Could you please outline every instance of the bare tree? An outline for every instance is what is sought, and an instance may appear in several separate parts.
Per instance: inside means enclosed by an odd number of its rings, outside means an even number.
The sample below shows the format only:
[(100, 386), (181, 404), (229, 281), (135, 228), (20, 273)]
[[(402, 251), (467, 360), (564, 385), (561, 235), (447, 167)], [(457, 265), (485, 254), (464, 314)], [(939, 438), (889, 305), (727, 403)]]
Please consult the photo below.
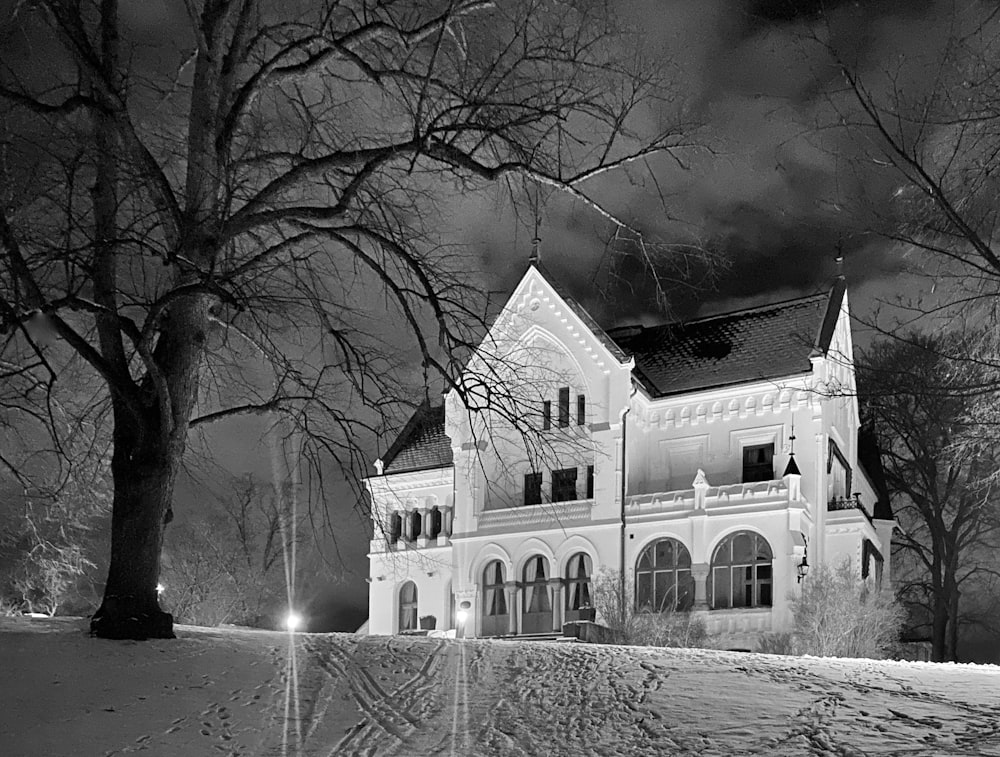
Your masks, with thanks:
[(297, 579), (304, 571), (315, 572), (318, 568), (308, 559), (312, 553), (307, 511), (295, 509), (292, 486), (264, 487), (249, 475), (228, 482), (227, 491), (218, 493), (219, 507), (210, 507), (195, 521), (171, 530), (165, 541), (163, 579), (164, 595), (177, 616), (185, 622), (209, 625), (228, 623), (252, 626), (269, 626), (268, 617), (280, 606), (285, 607), (288, 597), (288, 583), (294, 572)]
[[(111, 559), (104, 599), (91, 624), (100, 637), (171, 637), (171, 617), (159, 609), (155, 588), (174, 484), (192, 427), (241, 413), (283, 411), (304, 435), (305, 457), (329, 456), (348, 467), (357, 462), (355, 438), (372, 430), (392, 395), (394, 370), (411, 359), (450, 382), (484, 315), (461, 252), (442, 244), (435, 228), (447, 199), (497, 182), (516, 194), (523, 182), (552, 188), (581, 203), (650, 255), (641, 230), (599, 195), (601, 176), (647, 170), (656, 154), (674, 155), (688, 144), (688, 126), (668, 114), (662, 67), (642, 58), (604, 2), (451, 0), (447, 2), (346, 0), (307, 3), (213, 0), (166, 4), (167, 34), (181, 49), (150, 54), (114, 0), (40, 0), (19, 5), (7, 37), (32, 46), (54, 37), (47, 66), (5, 55), (0, 94), (14, 115), (5, 122), (6, 186), (14, 188), (0, 211), (0, 306), (5, 371), (32, 388), (14, 404), (44, 424), (46, 398), (58, 390), (61, 364), (83, 360), (102, 389), (112, 419), (114, 496)], [(409, 327), (406, 342), (368, 324), (388, 312)]]
[(965, 352), (957, 338), (931, 337), (914, 334), (904, 339), (877, 343), (859, 364), (859, 385), (865, 418), (877, 435), (882, 452), (885, 474), (900, 532), (894, 539), (900, 563), (896, 581), (902, 598), (930, 628), (933, 660), (958, 660), (959, 627), (974, 611), (969, 594), (996, 575), (989, 558), (1000, 540), (1000, 506), (996, 478), (1000, 451), (991, 435), (980, 434), (980, 424), (969, 424), (971, 406), (983, 399), (969, 388), (976, 385), (966, 362), (949, 359), (949, 354)]

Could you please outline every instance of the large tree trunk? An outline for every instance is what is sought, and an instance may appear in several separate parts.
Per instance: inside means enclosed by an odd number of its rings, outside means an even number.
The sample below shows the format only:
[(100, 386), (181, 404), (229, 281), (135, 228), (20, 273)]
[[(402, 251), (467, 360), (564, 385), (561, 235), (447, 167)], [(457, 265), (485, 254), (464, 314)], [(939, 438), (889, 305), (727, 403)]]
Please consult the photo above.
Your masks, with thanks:
[(138, 420), (121, 401), (115, 401), (115, 445), (112, 468), (115, 491), (112, 516), (111, 562), (102, 605), (92, 619), (91, 632), (103, 638), (173, 638), (172, 616), (159, 608), (156, 591), (165, 526), (172, 517), (171, 505), (175, 479), (184, 452), (189, 420), (198, 395), (198, 372), (203, 356), (210, 299), (200, 294), (180, 298), (170, 310), (152, 358), (161, 374), (157, 382), (148, 373), (140, 386), (151, 404)]
[(164, 530), (169, 515), (176, 467), (172, 465), (167, 449), (147, 456), (148, 462), (132, 463), (128, 449), (116, 447), (112, 467), (115, 490), (112, 515), (111, 561), (102, 604), (91, 620), (91, 632), (99, 637), (120, 639), (173, 638), (173, 617), (159, 608), (157, 590)]

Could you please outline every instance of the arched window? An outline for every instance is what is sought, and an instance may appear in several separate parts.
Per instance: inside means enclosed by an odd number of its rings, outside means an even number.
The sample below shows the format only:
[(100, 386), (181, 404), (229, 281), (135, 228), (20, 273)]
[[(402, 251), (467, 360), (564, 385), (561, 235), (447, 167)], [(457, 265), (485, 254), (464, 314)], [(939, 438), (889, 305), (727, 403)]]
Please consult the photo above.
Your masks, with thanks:
[(418, 612), (417, 589), (415, 582), (408, 581), (400, 587), (399, 602), (399, 632), (418, 629)]
[(415, 541), (421, 534), (421, 527), (422, 517), (420, 512), (414, 510), (408, 513), (409, 525), (409, 532), (408, 537), (410, 541)]
[(389, 530), (388, 539), (390, 545), (394, 544), (399, 541), (402, 533), (402, 519), (399, 512), (394, 512), (390, 515), (389, 522)]
[(491, 561), (484, 569), (482, 576), (482, 596), (483, 600), (481, 624), (481, 635), (486, 636), (501, 636), (510, 632), (509, 621), (509, 611), (505, 586), (506, 577), (504, 565), (500, 560)]
[(484, 571), (483, 578), (484, 600), (484, 615), (490, 617), (507, 614), (507, 604), (504, 584), (506, 579), (503, 562), (497, 560), (488, 564)]
[(727, 536), (716, 548), (712, 558), (710, 588), (712, 609), (751, 607), (768, 607), (772, 605), (772, 551), (767, 541), (760, 535), (746, 530)]
[(585, 553), (578, 553), (568, 561), (566, 576), (566, 610), (578, 610), (591, 607), (591, 589), (592, 559)]
[(530, 558), (524, 568), (523, 577), (525, 596), (524, 604), (525, 612), (530, 613), (551, 612), (551, 604), (549, 599), (547, 575), (547, 561), (545, 557), (538, 555)]
[(694, 596), (694, 584), (691, 573), (691, 558), (688, 549), (676, 539), (664, 538), (650, 544), (641, 553), (636, 565), (636, 610), (641, 611), (661, 612), (677, 610), (686, 611), (692, 607)]

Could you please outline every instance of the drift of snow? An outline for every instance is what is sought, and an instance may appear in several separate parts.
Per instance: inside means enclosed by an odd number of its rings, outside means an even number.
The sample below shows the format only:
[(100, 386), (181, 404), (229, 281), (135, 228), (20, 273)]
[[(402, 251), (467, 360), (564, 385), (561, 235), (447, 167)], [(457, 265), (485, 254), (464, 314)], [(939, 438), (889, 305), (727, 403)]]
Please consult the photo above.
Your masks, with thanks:
[(714, 651), (617, 647), (562, 643), (295, 634), (179, 626), (174, 641), (121, 642), (87, 638), (82, 621), (0, 619), (0, 755), (7, 757), (61, 757), (93, 755), (314, 757), (336, 755), (767, 755), (1000, 755), (1000, 667), (783, 657)]

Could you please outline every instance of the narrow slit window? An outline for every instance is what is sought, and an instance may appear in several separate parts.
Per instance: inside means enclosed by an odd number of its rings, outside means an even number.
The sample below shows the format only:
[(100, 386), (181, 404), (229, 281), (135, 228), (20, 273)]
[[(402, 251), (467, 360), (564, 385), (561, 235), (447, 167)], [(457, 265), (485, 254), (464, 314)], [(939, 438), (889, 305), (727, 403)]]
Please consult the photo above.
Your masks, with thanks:
[(594, 466), (592, 465), (587, 466), (586, 491), (586, 498), (591, 500), (594, 496)]
[(536, 505), (541, 503), (542, 473), (529, 473), (524, 475), (524, 505)]
[(551, 428), (551, 401), (543, 401), (542, 410), (542, 430), (548, 430)]
[(586, 400), (585, 395), (581, 394), (577, 396), (577, 425), (583, 426), (586, 422)]
[(570, 424), (570, 391), (568, 387), (564, 387), (559, 390), (559, 403), (558, 407), (559, 415), (559, 427), (568, 427)]

